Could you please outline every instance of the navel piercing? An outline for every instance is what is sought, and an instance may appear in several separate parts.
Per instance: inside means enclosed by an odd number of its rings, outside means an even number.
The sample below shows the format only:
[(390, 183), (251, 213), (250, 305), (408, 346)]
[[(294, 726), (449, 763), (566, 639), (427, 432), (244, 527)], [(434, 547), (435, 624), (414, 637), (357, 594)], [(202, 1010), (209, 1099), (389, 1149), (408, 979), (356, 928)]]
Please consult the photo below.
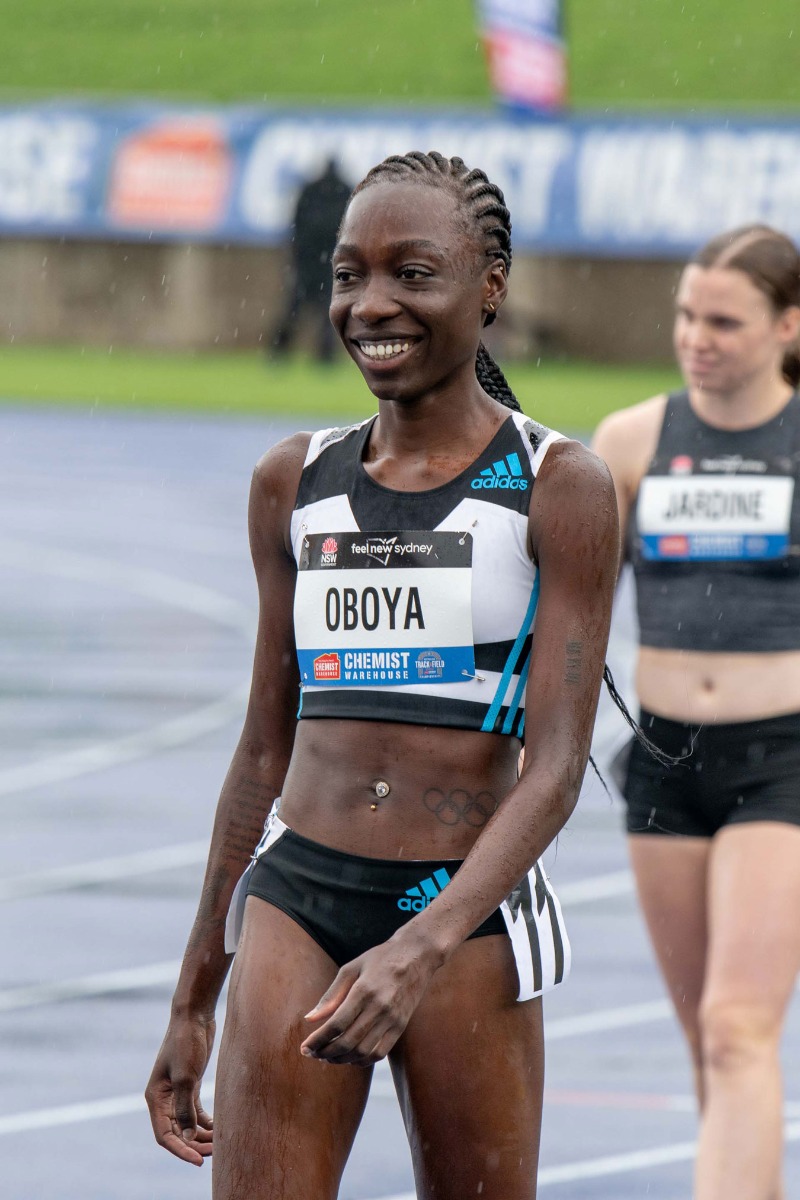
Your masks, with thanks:
[(378, 780), (374, 785), (374, 791), (379, 799), (385, 798), (390, 793), (391, 789), (390, 785), (385, 780)]
[(377, 810), (378, 806), (376, 803), (371, 803), (370, 807), (373, 812)]

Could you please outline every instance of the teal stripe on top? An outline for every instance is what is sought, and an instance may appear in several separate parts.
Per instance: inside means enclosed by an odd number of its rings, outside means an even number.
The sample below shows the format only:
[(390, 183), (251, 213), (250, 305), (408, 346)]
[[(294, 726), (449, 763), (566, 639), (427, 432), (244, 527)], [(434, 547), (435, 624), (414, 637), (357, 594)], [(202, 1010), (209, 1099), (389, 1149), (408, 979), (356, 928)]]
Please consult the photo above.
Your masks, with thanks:
[(513, 696), (512, 702), (510, 706), (501, 730), (502, 734), (511, 734), (514, 721), (519, 709), (522, 697), (527, 680), (528, 671), (530, 660), (530, 653), (529, 653), (519, 674), (519, 680)]
[(538, 602), (539, 590), (539, 574), (537, 570), (527, 610), (521, 627), (507, 660), (495, 695), (482, 726), (482, 732), (493, 732), (498, 715), (526, 637), (530, 631)]

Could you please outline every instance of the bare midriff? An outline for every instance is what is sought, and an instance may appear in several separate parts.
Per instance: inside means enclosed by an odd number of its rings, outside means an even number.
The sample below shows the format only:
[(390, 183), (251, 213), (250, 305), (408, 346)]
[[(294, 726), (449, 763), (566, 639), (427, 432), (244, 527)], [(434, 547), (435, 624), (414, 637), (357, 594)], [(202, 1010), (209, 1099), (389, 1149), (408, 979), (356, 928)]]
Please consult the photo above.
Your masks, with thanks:
[(515, 738), (489, 733), (394, 723), (325, 719), (306, 719), (299, 721), (291, 765), (284, 784), (280, 813), (282, 820), (297, 833), (325, 845), (361, 856), (396, 859), (464, 858), (506, 794), (515, 785), (520, 744)]
[(800, 711), (800, 650), (771, 653), (717, 653), (659, 649), (644, 646), (640, 648), (636, 676), (636, 689), (643, 709), (672, 720), (697, 724), (746, 722)]

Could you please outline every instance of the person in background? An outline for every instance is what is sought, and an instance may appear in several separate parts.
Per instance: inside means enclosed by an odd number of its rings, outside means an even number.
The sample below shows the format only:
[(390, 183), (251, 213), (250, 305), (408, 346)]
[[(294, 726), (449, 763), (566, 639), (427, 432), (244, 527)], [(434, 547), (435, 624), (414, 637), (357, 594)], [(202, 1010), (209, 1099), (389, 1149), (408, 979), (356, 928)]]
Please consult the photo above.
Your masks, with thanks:
[(329, 319), (331, 292), (331, 258), (338, 230), (351, 190), (350, 185), (341, 177), (336, 160), (331, 157), (320, 175), (308, 181), (300, 190), (293, 213), (291, 239), (291, 277), (286, 294), (286, 307), (266, 349), (274, 356), (285, 356), (293, 346), (302, 316), (308, 312), (311, 320), (314, 352), (320, 362), (330, 362), (334, 356), (336, 336)]
[(673, 342), (686, 387), (615, 413), (600, 424), (593, 443), (613, 474), (626, 550), (635, 574), (640, 631), (637, 682), (643, 732), (678, 763), (664, 767), (634, 742), (624, 783), (630, 851), (641, 905), (663, 975), (693, 1058), (701, 1124), (695, 1174), (695, 1200), (780, 1200), (781, 1190), (782, 1094), (778, 1051), (782, 1027), (800, 966), (800, 416), (798, 336), (800, 329), (800, 254), (791, 240), (767, 226), (754, 225), (717, 236), (694, 256), (679, 279)]
[[(604, 665), (617, 563), (618, 526), (613, 486), (605, 466), (589, 450), (527, 418), (480, 338), (505, 300), (511, 261), (510, 216), (499, 188), (460, 159), (413, 152), (375, 166), (351, 195), (334, 255), (332, 324), (378, 401), (378, 415), (348, 428), (295, 435), (268, 452), (256, 468), (251, 495), (251, 541), (261, 605), (250, 703), (243, 733), (220, 797), (204, 888), (174, 999), (170, 1024), (147, 1090), (155, 1137), (171, 1153), (199, 1166), (212, 1147), (211, 1125), (198, 1094), (213, 1042), (215, 1005), (238, 940), (216, 1082), (214, 1200), (333, 1200), (367, 1099), (373, 1064), (388, 1056), (408, 1134), (419, 1195), (444, 1200), (532, 1200), (536, 1191), (544, 1064), (542, 992), (566, 978), (571, 954), (558, 903), (538, 860), (573, 811), (585, 769)], [(516, 766), (524, 738), (528, 750), (520, 778)]]

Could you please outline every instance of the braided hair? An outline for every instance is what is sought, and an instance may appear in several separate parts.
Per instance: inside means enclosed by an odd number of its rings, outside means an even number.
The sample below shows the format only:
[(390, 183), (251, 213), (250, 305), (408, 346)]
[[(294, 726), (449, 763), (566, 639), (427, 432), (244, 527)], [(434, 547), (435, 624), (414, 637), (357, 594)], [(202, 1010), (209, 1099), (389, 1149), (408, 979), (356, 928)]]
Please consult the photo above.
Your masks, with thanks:
[[(447, 158), (435, 151), (427, 153), (413, 151), (402, 156), (392, 155), (371, 169), (353, 191), (354, 196), (374, 183), (412, 180), (449, 191), (458, 202), (460, 210), (467, 215), (483, 245), (485, 257), (503, 263), (506, 274), (510, 271), (512, 255), (511, 242), (511, 221), (502, 190), (490, 181), (483, 170), (468, 168), (460, 157)], [(484, 391), (506, 407), (519, 411), (520, 405), (501, 369), (481, 340), (478, 347), (475, 366), (476, 375)], [(495, 319), (496, 312), (486, 314), (485, 325), (491, 325)]]

